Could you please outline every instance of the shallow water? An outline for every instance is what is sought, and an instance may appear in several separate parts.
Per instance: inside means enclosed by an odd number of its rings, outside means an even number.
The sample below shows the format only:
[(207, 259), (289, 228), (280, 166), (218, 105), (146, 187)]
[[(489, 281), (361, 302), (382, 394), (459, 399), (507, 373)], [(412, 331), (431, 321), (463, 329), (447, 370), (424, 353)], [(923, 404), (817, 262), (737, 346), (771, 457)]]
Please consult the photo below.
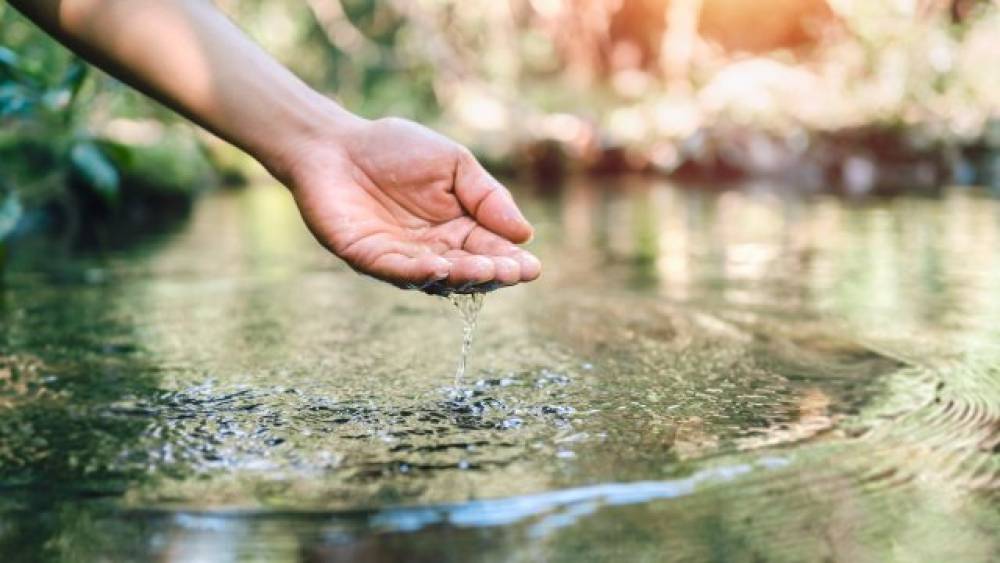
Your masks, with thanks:
[(989, 561), (1000, 553), (1000, 203), (958, 190), (937, 199), (902, 199), (860, 204), (825, 198), (805, 200), (777, 188), (753, 187), (744, 192), (704, 193), (643, 181), (616, 181), (613, 186), (574, 184), (545, 197), (520, 189), (546, 272), (538, 282), (489, 294), (462, 386), (454, 388), (455, 360), (462, 346), (462, 322), (444, 299), (394, 289), (359, 277), (323, 253), (308, 237), (283, 191), (272, 186), (206, 197), (180, 229), (143, 240), (127, 251), (64, 257), (55, 249), (17, 252), (0, 299), (0, 549), (6, 560), (528, 561), (689, 560), (766, 561)]

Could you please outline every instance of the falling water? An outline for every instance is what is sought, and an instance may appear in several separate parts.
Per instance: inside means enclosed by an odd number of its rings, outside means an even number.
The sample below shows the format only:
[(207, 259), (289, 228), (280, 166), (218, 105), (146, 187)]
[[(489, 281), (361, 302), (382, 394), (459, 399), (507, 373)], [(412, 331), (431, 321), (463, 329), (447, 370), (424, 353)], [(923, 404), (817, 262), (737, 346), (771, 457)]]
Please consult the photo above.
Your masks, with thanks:
[(456, 388), (460, 387), (465, 375), (468, 355), (471, 348), (474, 333), (477, 323), (479, 313), (483, 305), (484, 299), (484, 293), (470, 293), (466, 294), (454, 293), (447, 297), (450, 302), (455, 305), (463, 319), (463, 344), (458, 366), (456, 371), (455, 382)]

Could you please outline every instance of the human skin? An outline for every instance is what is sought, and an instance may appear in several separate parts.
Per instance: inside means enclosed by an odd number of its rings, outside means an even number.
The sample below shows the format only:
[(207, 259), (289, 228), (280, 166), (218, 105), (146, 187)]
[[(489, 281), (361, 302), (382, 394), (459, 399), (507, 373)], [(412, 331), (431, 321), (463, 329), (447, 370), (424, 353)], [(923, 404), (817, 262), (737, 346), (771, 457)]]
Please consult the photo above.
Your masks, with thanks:
[(467, 288), (498, 283), (509, 285), (536, 279), (542, 268), (537, 258), (516, 245), (530, 240), (533, 232), (506, 188), (488, 174), (466, 148), (418, 124), (398, 118), (367, 120), (352, 114), (301, 81), (246, 36), (208, 0), (11, 0), (12, 5), (78, 54), (252, 155), (291, 191), (304, 220), (318, 241), (356, 270), (402, 287)]

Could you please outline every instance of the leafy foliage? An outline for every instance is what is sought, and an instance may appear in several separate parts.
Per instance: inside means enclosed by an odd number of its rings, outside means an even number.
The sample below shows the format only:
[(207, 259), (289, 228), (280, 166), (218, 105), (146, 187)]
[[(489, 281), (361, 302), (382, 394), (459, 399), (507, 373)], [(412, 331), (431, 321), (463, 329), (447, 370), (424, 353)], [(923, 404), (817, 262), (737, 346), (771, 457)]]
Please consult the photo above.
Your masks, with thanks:
[(119, 172), (112, 162), (93, 141), (88, 140), (75, 143), (70, 151), (69, 156), (73, 171), (104, 200), (109, 203), (116, 203), (118, 199), (121, 181)]
[(7, 194), (3, 201), (0, 204), (0, 242), (14, 230), (22, 214), (23, 210), (19, 199), (16, 193), (12, 192)]
[[(171, 119), (165, 111), (90, 67), (5, 5), (0, 5), (0, 140), (0, 243), (20, 231), (25, 220), (32, 224), (60, 225), (72, 229), (86, 222), (82, 219), (113, 220), (125, 200), (133, 201), (169, 195), (187, 199), (210, 176), (208, 161), (188, 129), (176, 131), (163, 127), (161, 135), (145, 143), (117, 141), (106, 136), (107, 124), (117, 118), (169, 123)], [(28, 221), (33, 216), (54, 216), (54, 220)]]
[[(972, 2), (959, 20), (940, 3), (925, 11), (912, 1), (814, 0), (793, 3), (762, 0), (759, 8), (725, 11), (736, 3), (713, 0), (660, 2), (648, 0), (334, 0), (216, 0), (218, 4), (267, 49), (313, 85), (336, 96), (348, 109), (370, 117), (396, 115), (423, 121), (471, 146), (485, 160), (506, 170), (521, 162), (542, 168), (559, 159), (614, 164), (615, 153), (664, 170), (678, 170), (687, 162), (706, 160), (705, 149), (727, 154), (725, 143), (704, 142), (715, 137), (739, 145), (726, 124), (772, 135), (778, 148), (812, 146), (827, 133), (876, 125), (930, 147), (920, 153), (966, 150), (970, 155), (955, 166), (961, 172), (969, 160), (999, 184), (995, 155), (998, 143), (988, 131), (998, 122), (1000, 83), (991, 69), (999, 62), (995, 45), (1000, 19), (996, 3)], [(205, 147), (169, 112), (84, 64), (5, 5), (0, 8), (0, 202), (16, 201), (21, 219), (52, 206), (69, 215), (85, 213), (84, 202), (114, 212), (143, 193), (188, 195), (210, 175)], [(806, 48), (778, 44), (743, 52), (733, 50), (732, 32), (741, 35), (762, 9), (777, 26), (782, 17), (763, 6), (818, 5), (823, 31)], [(111, 125), (122, 121), (157, 131), (143, 141), (113, 133)], [(776, 29), (754, 29), (757, 39)], [(8, 226), (0, 240), (17, 231)]]

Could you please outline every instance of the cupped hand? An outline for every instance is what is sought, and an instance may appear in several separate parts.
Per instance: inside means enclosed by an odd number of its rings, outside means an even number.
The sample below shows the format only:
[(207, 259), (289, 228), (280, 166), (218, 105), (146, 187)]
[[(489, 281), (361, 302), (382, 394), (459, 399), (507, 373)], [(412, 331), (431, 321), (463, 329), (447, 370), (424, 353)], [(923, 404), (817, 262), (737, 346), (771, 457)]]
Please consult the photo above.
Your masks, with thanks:
[(466, 148), (424, 127), (406, 120), (392, 118), (362, 122), (328, 139), (320, 139), (301, 148), (288, 172), (288, 182), (305, 222), (319, 242), (358, 271), (404, 288), (419, 288), (431, 291), (467, 291), (499, 284), (508, 285), (534, 280), (540, 275), (540, 260), (515, 244), (527, 242), (534, 234), (506, 188), (488, 174)]

